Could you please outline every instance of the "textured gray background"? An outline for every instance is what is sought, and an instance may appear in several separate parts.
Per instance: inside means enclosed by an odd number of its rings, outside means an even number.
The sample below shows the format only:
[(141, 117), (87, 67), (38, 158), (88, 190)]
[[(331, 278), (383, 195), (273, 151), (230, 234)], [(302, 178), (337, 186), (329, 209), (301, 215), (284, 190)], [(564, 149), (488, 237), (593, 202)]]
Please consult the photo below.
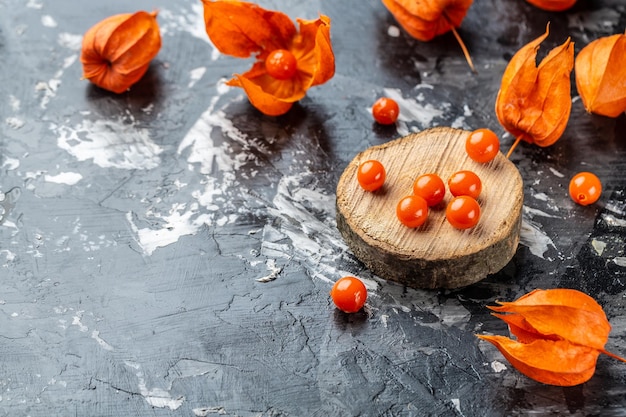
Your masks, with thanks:
[[(382, 281), (367, 271), (347, 249), (335, 227), (334, 188), (343, 168), (360, 150), (431, 126), (489, 127), (501, 134), (504, 150), (514, 141), (499, 127), (493, 108), (502, 73), (513, 53), (543, 32), (549, 20), (553, 29), (542, 52), (573, 36), (577, 50), (594, 38), (625, 31), (626, 6), (622, 0), (583, 1), (565, 13), (546, 13), (520, 0), (476, 0), (459, 31), (471, 52), (479, 74), (471, 74), (452, 34), (425, 44), (408, 38), (379, 1), (265, 1), (261, 4), (299, 18), (330, 15), (337, 70), (333, 80), (315, 88), (284, 117), (266, 118), (251, 108), (241, 90), (224, 88), (223, 80), (248, 68), (251, 62), (217, 54), (203, 31), (201, 2), (87, 2), (75, 0), (0, 0), (0, 397), (0, 416), (362, 416), (626, 415), (626, 365), (603, 356), (591, 381), (574, 388), (546, 387), (518, 374), (493, 347), (476, 339), (474, 333), (508, 334), (505, 324), (491, 317), (485, 307), (497, 300), (512, 300), (535, 288), (573, 287), (589, 293), (602, 304), (614, 328), (606, 349), (625, 356), (626, 214), (626, 120), (623, 115), (615, 120), (587, 115), (574, 89), (572, 117), (563, 139), (547, 149), (521, 144), (512, 156), (526, 182), (522, 242), (513, 261), (500, 273), (470, 287), (455, 291), (417, 291)], [(116, 96), (81, 81), (80, 39), (89, 26), (114, 13), (158, 9), (164, 45), (145, 77), (127, 93)], [(348, 273), (363, 278), (371, 292), (364, 312), (348, 316), (335, 310), (328, 295), (333, 281)], [(597, 173), (606, 185), (601, 201), (590, 207), (576, 206), (567, 195), (567, 184), (574, 173), (589, 169)], [(396, 127), (380, 127), (373, 122), (368, 108), (383, 93), (399, 99), (402, 116)]]

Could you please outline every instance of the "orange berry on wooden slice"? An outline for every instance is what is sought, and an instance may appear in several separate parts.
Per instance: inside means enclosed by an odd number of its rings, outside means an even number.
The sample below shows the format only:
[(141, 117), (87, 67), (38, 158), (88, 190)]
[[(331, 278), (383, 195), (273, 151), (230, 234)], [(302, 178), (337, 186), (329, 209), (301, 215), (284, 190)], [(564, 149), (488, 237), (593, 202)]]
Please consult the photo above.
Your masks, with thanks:
[(458, 229), (467, 229), (476, 226), (480, 218), (480, 207), (477, 201), (473, 197), (466, 195), (459, 195), (449, 202), (446, 208), (446, 218), (452, 226)]
[(413, 184), (413, 194), (424, 198), (430, 207), (438, 205), (442, 201), (445, 196), (445, 185), (442, 179), (436, 174), (429, 173), (421, 175), (417, 178)]
[(426, 221), (428, 217), (428, 203), (423, 197), (416, 195), (409, 195), (402, 198), (398, 203), (396, 207), (396, 214), (400, 222), (406, 226), (412, 228), (416, 228), (422, 226)]
[(456, 197), (464, 195), (469, 196), (475, 199), (479, 196), (482, 190), (482, 182), (477, 174), (472, 171), (467, 170), (464, 170), (453, 173), (448, 180), (448, 187), (452, 195)]
[(362, 188), (367, 191), (375, 191), (383, 186), (386, 176), (386, 172), (383, 165), (379, 161), (373, 160), (369, 160), (360, 164), (357, 173), (357, 179)]
[(493, 131), (485, 128), (481, 128), (474, 131), (470, 134), (466, 140), (466, 151), (469, 157), (475, 161), (481, 163), (486, 163), (492, 161), (499, 152), (500, 148), (499, 139)]
[[(502, 269), (515, 254), (519, 241), (523, 196), (523, 182), (516, 166), (499, 152), (489, 164), (476, 162), (469, 157), (465, 149), (466, 140), (471, 132), (447, 127), (438, 127), (409, 135), (362, 151), (346, 167), (337, 185), (337, 226), (352, 252), (371, 270), (380, 277), (415, 288), (458, 288), (472, 284)], [(483, 183), (479, 198), (480, 208), (480, 220), (475, 226), (465, 229), (456, 228), (447, 221), (445, 208), (428, 210), (428, 221), (418, 228), (407, 227), (399, 221), (396, 212), (398, 202), (411, 193), (415, 179), (426, 173), (435, 173), (442, 178), (448, 178), (460, 170), (468, 170), (477, 174)], [(387, 172), (383, 192), (371, 193), (362, 189), (356, 178), (359, 165), (368, 160), (379, 160)], [(447, 192), (441, 204), (444, 208), (455, 197)]]

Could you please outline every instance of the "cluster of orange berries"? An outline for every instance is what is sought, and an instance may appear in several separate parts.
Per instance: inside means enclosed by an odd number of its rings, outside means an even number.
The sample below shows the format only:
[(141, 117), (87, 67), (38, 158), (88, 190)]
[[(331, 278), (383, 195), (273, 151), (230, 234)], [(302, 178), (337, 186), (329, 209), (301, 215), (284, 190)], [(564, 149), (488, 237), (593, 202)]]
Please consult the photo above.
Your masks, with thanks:
[[(454, 198), (446, 205), (446, 218), (451, 225), (458, 229), (467, 229), (475, 226), (480, 218), (480, 207), (477, 201), (482, 189), (482, 183), (479, 177), (473, 171), (463, 170), (453, 174), (447, 181), (448, 189)], [(396, 214), (400, 222), (409, 228), (418, 228), (426, 222), (428, 215), (429, 207), (435, 207), (443, 201), (446, 191), (444, 181), (436, 173), (427, 173), (416, 178), (413, 184), (413, 194), (404, 197), (397, 203)], [(471, 133), (466, 140), (465, 147), (469, 157), (477, 162), (484, 163), (493, 160), (499, 151), (499, 140), (495, 133), (488, 129), (478, 129)], [(357, 179), (361, 187), (367, 191), (377, 191), (384, 183), (387, 174), (384, 167), (378, 160), (369, 160), (360, 164), (357, 173)]]
[[(581, 205), (589, 205), (595, 203), (600, 197), (602, 190), (602, 185), (600, 180), (594, 173), (584, 171), (576, 174), (571, 180), (569, 186), (569, 194), (573, 201)], [(490, 130), (487, 138), (477, 135), (470, 135), (466, 148), (469, 156), (476, 161), (482, 163), (487, 162), (494, 158), (499, 150), (499, 143), (497, 143), (497, 137)], [(376, 101), (372, 107), (372, 115), (375, 121), (380, 124), (387, 125), (394, 124), (397, 120), (399, 116), (399, 106), (396, 101), (388, 97), (381, 97)], [(382, 167), (375, 167), (379, 172)], [(382, 185), (382, 181), (375, 189)], [(377, 183), (370, 185), (374, 187)], [(479, 129), (478, 131), (488, 129)], [(427, 181), (425, 178), (421, 181)]]
[[(476, 200), (482, 188), (479, 177), (470, 171), (459, 171), (451, 176), (448, 182), (448, 187), (455, 198), (448, 204), (446, 211), (446, 218), (454, 227), (462, 229), (474, 226), (478, 222), (480, 215), (480, 208)], [(439, 204), (443, 200), (445, 193), (445, 186), (440, 177), (435, 174), (424, 174), (417, 178), (413, 185), (414, 195), (403, 198), (398, 205), (397, 210), (398, 217), (402, 223), (410, 227), (419, 227), (426, 219), (428, 207)], [(352, 276), (345, 276), (336, 281), (331, 290), (330, 295), (336, 307), (346, 313), (355, 313), (362, 309), (367, 299), (367, 288), (361, 280)], [(602, 186), (598, 177), (589, 172), (581, 172), (574, 176), (570, 182), (569, 191), (573, 200), (582, 205), (592, 204), (600, 197)], [(385, 178), (384, 167), (378, 161), (370, 160), (362, 164), (364, 174), (358, 176), (359, 182), (363, 188), (369, 191), (374, 191), (383, 185)], [(466, 149), (472, 159), (487, 161), (493, 159), (486, 156), (491, 152), (475, 152), (481, 147), (473, 145), (477, 142), (485, 144), (474, 131), (467, 140)], [(476, 159), (479, 154), (484, 156)]]

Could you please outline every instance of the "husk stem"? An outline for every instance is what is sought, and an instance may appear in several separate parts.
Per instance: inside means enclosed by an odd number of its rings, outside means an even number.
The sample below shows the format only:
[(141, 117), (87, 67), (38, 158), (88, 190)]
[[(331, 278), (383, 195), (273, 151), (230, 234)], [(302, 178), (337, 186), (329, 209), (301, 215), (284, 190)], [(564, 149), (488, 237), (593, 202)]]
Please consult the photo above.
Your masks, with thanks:
[(506, 155), (506, 158), (510, 158), (510, 156), (514, 150), (520, 142), (522, 138), (522, 136), (518, 136), (515, 141), (510, 148)]
[(456, 30), (454, 26), (452, 26), (451, 30), (462, 50), (468, 64), (473, 73), (477, 73), (470, 55), (468, 50), (462, 39)]

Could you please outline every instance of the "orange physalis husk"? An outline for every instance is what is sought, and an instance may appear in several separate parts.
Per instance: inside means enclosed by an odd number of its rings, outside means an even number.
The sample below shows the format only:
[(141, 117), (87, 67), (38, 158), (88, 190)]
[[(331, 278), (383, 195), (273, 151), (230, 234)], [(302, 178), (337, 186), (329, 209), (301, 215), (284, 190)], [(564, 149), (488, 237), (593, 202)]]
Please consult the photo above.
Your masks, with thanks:
[(575, 75), (577, 90), (587, 111), (593, 113), (610, 117), (617, 117), (626, 110), (626, 34), (619, 34), (596, 39), (584, 47), (578, 54), (575, 61)]
[(424, 0), (420, 1), (410, 0), (382, 0), (382, 2), (406, 32), (413, 37), (421, 41), (430, 41), (435, 37), (446, 33), (452, 31), (459, 44), (470, 67), (474, 72), (475, 69), (468, 51), (465, 45), (456, 30), (461, 24), (468, 10), (472, 4), (473, 0)]
[(558, 140), (566, 128), (571, 110), (570, 83), (570, 76), (574, 63), (574, 46), (569, 38), (561, 45), (551, 50), (537, 67), (536, 56), (541, 43), (545, 40), (550, 31), (547, 26), (545, 34), (525, 45), (514, 55), (505, 70), (496, 100), (495, 108), (497, 117), (502, 126), (517, 139), (507, 154), (507, 158), (521, 140), (543, 147), (549, 146)]
[(527, 0), (527, 2), (541, 9), (549, 11), (563, 11), (573, 7), (577, 0)]
[[(330, 18), (321, 14), (316, 20), (297, 19), (299, 31), (287, 15), (277, 11), (266, 10), (252, 3), (236, 1), (217, 1), (203, 0), (206, 31), (214, 46), (222, 53), (243, 58), (256, 55), (257, 60), (249, 71), (242, 74), (236, 74), (227, 84), (231, 86), (242, 87), (247, 95), (252, 105), (266, 115), (275, 116), (284, 114), (292, 107), (293, 103), (303, 98), (310, 87), (324, 83), (334, 76), (335, 62), (330, 39)], [(265, 60), (275, 50), (287, 50), (296, 58), (297, 69), (292, 77), (285, 79), (277, 79), (270, 75), (266, 69)]]
[(82, 50), (80, 59), (83, 65), (83, 77), (100, 87), (118, 94), (127, 90), (145, 74), (151, 61), (159, 52), (161, 45), (161, 38), (158, 24), (156, 18), (157, 12), (148, 13), (142, 10), (133, 14), (121, 14), (112, 16), (101, 21), (89, 29), (83, 37)]
[(477, 335), (480, 339), (488, 341), (497, 347), (509, 362), (519, 371), (530, 378), (542, 383), (560, 386), (573, 386), (587, 381), (593, 376), (598, 356), (601, 352), (626, 363), (626, 360), (604, 350), (611, 327), (601, 306), (591, 297), (579, 291), (571, 289), (552, 289), (550, 290), (535, 290), (512, 302), (498, 302), (499, 306), (489, 306), (495, 316), (503, 320), (508, 324), (510, 332), (516, 337), (517, 341), (501, 336)]

